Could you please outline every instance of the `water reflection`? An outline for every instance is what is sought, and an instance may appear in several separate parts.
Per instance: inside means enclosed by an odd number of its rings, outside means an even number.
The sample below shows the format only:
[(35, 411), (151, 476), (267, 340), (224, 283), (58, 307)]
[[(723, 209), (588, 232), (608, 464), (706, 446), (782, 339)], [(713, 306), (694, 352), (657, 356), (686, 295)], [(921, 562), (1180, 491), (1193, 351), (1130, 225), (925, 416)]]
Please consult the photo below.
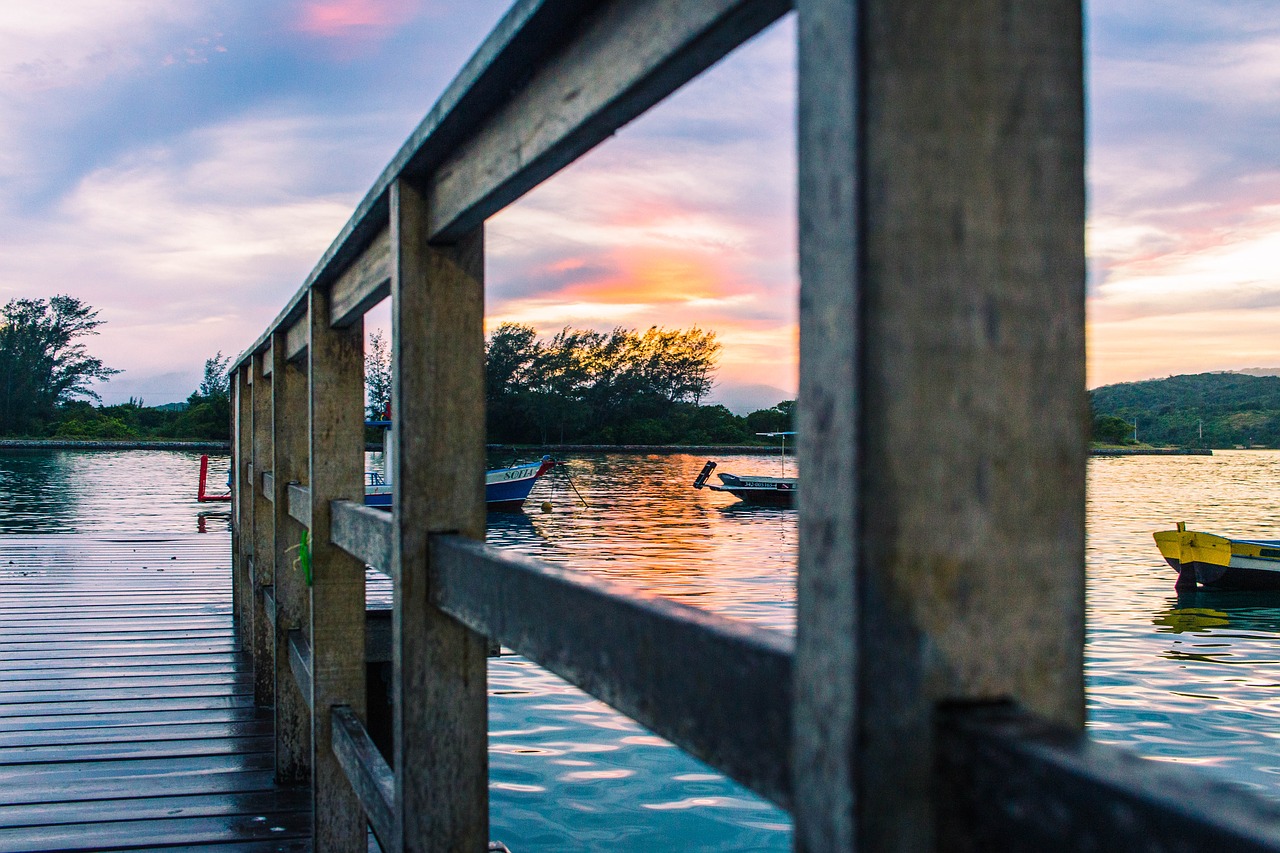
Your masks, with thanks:
[(17, 532), (28, 532), (37, 527), (46, 532), (71, 532), (74, 528), (78, 495), (75, 489), (68, 488), (68, 458), (66, 453), (15, 450), (17, 451), (0, 451), (0, 508), (0, 533)]
[(1186, 520), (1193, 528), (1241, 536), (1274, 537), (1280, 530), (1280, 514), (1271, 484), (1280, 472), (1280, 452), (1217, 452), (1211, 457), (1099, 459), (1090, 462), (1088, 498), (1088, 643), (1086, 649), (1089, 727), (1096, 739), (1125, 746), (1151, 758), (1205, 766), (1227, 779), (1272, 797), (1280, 797), (1280, 764), (1275, 749), (1275, 732), (1280, 730), (1280, 690), (1275, 637), (1280, 631), (1280, 592), (1207, 590), (1174, 592), (1175, 576), (1156, 551), (1150, 533)]

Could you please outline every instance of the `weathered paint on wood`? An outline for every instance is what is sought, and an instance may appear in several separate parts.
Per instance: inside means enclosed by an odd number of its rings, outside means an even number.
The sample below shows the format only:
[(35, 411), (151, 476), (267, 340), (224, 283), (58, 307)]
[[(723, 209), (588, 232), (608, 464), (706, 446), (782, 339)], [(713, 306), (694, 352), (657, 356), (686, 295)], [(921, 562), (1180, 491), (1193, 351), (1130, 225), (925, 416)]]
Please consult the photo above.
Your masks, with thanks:
[(311, 618), (308, 634), (311, 654), (312, 780), (315, 843), (319, 850), (354, 850), (366, 847), (367, 828), (363, 810), (334, 752), (330, 709), (341, 704), (362, 720), (365, 714), (365, 564), (331, 543), (331, 504), (335, 501), (363, 501), (364, 492), (364, 324), (361, 316), (338, 330), (330, 326), (331, 303), (323, 287), (311, 292), (309, 361), (310, 467), (308, 519), (311, 532)]
[(450, 247), (429, 244), (426, 200), (417, 188), (399, 181), (392, 194), (392, 241), (396, 251), (392, 285), (394, 457), (393, 562), (397, 567), (393, 616), (394, 724), (397, 829), (392, 849), (479, 850), (488, 842), (486, 640), (429, 604), (428, 537), (433, 532), (458, 532), (476, 539), (484, 537), (483, 240), (479, 230)]
[(933, 713), (938, 700), (1011, 696), (1043, 715), (1078, 728), (1083, 721), (1083, 480), (1085, 447), (1082, 74), (1079, 2), (916, 2), (800, 0), (801, 311), (800, 466), (807, 472), (800, 513), (796, 825), (799, 850), (920, 850), (934, 847)]
[(306, 479), (308, 475), (307, 376), (299, 365), (286, 359), (285, 330), (278, 330), (273, 341), (273, 444), (274, 448), (273, 501), (275, 571), (273, 589), (274, 615), (274, 648), (276, 728), (276, 774), (280, 784), (306, 784), (310, 777), (310, 712), (293, 676), (289, 661), (288, 632), (309, 622), (308, 599), (299, 562), (298, 549), (304, 529), (289, 514), (289, 487)]

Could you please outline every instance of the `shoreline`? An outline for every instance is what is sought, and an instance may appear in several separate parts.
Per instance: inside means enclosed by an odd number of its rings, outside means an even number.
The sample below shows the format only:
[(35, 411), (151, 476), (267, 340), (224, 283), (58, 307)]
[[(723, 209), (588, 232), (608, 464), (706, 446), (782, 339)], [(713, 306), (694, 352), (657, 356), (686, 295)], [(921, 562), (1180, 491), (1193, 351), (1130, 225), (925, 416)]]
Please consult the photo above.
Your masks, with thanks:
[(0, 439), (0, 450), (44, 449), (99, 450), (170, 450), (209, 451), (229, 453), (230, 441), (213, 441), (113, 439), (59, 439)]
[(1212, 449), (1206, 448), (1091, 448), (1089, 456), (1138, 456), (1143, 455), (1166, 456), (1209, 456), (1213, 455)]

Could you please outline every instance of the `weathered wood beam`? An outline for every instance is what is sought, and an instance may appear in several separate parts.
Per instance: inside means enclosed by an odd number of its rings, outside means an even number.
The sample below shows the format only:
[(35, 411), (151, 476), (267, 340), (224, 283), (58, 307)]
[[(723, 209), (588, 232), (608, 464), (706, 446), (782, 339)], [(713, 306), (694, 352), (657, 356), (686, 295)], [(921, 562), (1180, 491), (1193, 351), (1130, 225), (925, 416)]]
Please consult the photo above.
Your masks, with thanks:
[(333, 327), (346, 327), (363, 318), (365, 313), (388, 296), (390, 292), (391, 258), (390, 227), (385, 227), (332, 285), (329, 321)]
[[(269, 345), (264, 349), (255, 351), (254, 355), (258, 358), (262, 359), (262, 376), (271, 376), (271, 368), (275, 361), (271, 355), (271, 347)], [(266, 337), (267, 341), (271, 341), (272, 337), (269, 333)]]
[(432, 602), (455, 618), (580, 687), (749, 788), (783, 806), (790, 805), (791, 665), (793, 646), (791, 638), (619, 584), (448, 535), (432, 538), (430, 585)]
[(232, 437), (231, 479), (233, 499), (233, 553), (235, 561), (233, 573), (233, 605), (242, 641), (251, 647), (253, 632), (254, 601), (252, 575), (252, 559), (255, 537), (253, 519), (254, 494), (252, 474), (253, 444), (253, 391), (250, 380), (253, 370), (251, 364), (232, 372), (230, 378), (235, 404)]
[(309, 622), (309, 598), (306, 594), (302, 573), (297, 567), (299, 545), (305, 528), (293, 517), (290, 497), (308, 478), (308, 406), (307, 377), (299, 365), (288, 360), (284, 329), (277, 329), (273, 339), (273, 428), (275, 455), (272, 475), (275, 542), (274, 596), (276, 611), (274, 639), (276, 767), (276, 779), (279, 784), (305, 784), (309, 782), (311, 750), (310, 713), (293, 677), (289, 661), (289, 632)]
[[(274, 630), (277, 624), (277, 610), (275, 598), (274, 585), (263, 585), (260, 590), (263, 606), (263, 610), (269, 625)], [(269, 657), (265, 662), (271, 664), (273, 667), (272, 673), (273, 689), (274, 692), (274, 661)]]
[(801, 367), (798, 418), (801, 490), (796, 677), (796, 847), (800, 850), (936, 850), (934, 715), (938, 701), (1011, 697), (1035, 712), (1076, 730), (1083, 725), (1084, 482), (1087, 412), (1084, 369), (1083, 124), (1081, 9), (1078, 0), (799, 0)]
[(274, 614), (268, 624), (265, 608), (265, 599), (255, 591), (274, 582), (274, 518), (271, 501), (274, 495), (274, 481), (268, 484), (266, 479), (273, 465), (272, 379), (264, 373), (269, 364), (268, 353), (256, 353), (249, 359), (253, 377), (252, 390), (253, 476), (244, 481), (252, 496), (252, 513), (254, 532), (254, 629), (251, 651), (254, 662), (255, 704), (264, 708), (274, 704)]
[(290, 483), (287, 488), (288, 508), (289, 516), (305, 528), (311, 529), (311, 492), (309, 488), (295, 483)]
[(1125, 851), (1226, 850), (1253, 853), (1274, 853), (1280, 849), (1280, 804), (1207, 777), (1199, 768), (1143, 759), (1123, 749), (1093, 741), (1077, 728), (1053, 724), (1007, 704), (947, 707), (940, 715), (938, 732), (940, 825), (940, 849), (953, 853), (1081, 851)]
[(285, 338), (285, 349), (287, 360), (291, 362), (301, 362), (306, 359), (308, 346), (310, 338), (307, 316), (305, 313), (291, 325), (287, 327)]
[(486, 664), (487, 640), (429, 604), (429, 535), (433, 532), (458, 532), (477, 539), (484, 536), (483, 239), (479, 230), (450, 247), (429, 245), (426, 200), (418, 189), (402, 181), (394, 186), (391, 209), (395, 262), (392, 289), (393, 355), (393, 471), (394, 676), (395, 849), (482, 850), (488, 842), (488, 785)]
[(261, 476), (262, 484), (262, 493), (267, 502), (274, 503), (275, 498), (274, 477), (272, 471), (264, 471)]
[(390, 848), (394, 836), (394, 808), (395, 784), (393, 771), (369, 736), (359, 717), (349, 708), (340, 706), (332, 708), (333, 750), (371, 825), (383, 848)]
[(332, 303), (324, 287), (311, 290), (309, 363), (310, 467), (308, 518), (312, 573), (309, 637), (311, 656), (313, 840), (317, 849), (350, 850), (368, 845), (364, 811), (334, 752), (331, 708), (341, 705), (362, 719), (366, 703), (365, 626), (365, 564), (331, 543), (331, 504), (342, 501), (364, 500), (364, 316), (356, 316), (341, 328), (331, 328)]
[(301, 630), (289, 630), (288, 635), (288, 651), (289, 665), (296, 688), (309, 710), (313, 708), (313, 680), (311, 648)]
[(577, 33), (533, 73), (528, 83), (499, 106), (495, 113), (432, 174), (430, 195), (432, 236), (445, 241), (474, 227), (605, 139), (791, 9), (789, 0), (617, 0), (602, 4)]
[(356, 501), (333, 501), (332, 508), (331, 535), (333, 544), (367, 564), (390, 575), (395, 564), (392, 558), (392, 515), (384, 510), (366, 506)]

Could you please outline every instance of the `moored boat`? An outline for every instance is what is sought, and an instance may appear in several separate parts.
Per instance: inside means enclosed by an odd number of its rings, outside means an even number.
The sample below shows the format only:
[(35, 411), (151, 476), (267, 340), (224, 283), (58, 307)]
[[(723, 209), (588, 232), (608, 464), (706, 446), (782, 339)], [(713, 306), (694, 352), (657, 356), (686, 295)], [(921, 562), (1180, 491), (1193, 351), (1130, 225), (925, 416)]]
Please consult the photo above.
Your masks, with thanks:
[[(539, 461), (488, 470), (485, 477), (485, 497), (487, 510), (497, 512), (520, 511), (536, 482), (557, 464), (550, 456), (544, 455)], [(386, 439), (391, 427), (390, 420), (377, 421), (366, 421), (366, 426), (380, 427), (384, 430), (383, 455), (383, 471), (365, 471), (365, 505), (390, 509), (392, 505), (391, 462), (391, 449), (393, 445)]]
[(705, 487), (712, 490), (731, 494), (747, 503), (773, 506), (792, 507), (798, 487), (798, 477), (786, 477), (785, 445), (786, 437), (796, 435), (793, 431), (780, 432), (763, 432), (756, 435), (782, 438), (781, 456), (782, 476), (776, 477), (748, 475), (744, 476), (719, 472), (720, 485), (711, 484), (707, 482), (717, 465), (714, 461), (708, 461), (693, 482), (693, 487), (700, 490)]
[(751, 476), (741, 476), (725, 473), (717, 474), (721, 481), (720, 485), (706, 483), (717, 464), (713, 461), (708, 461), (693, 483), (695, 489), (708, 488), (712, 490), (728, 493), (748, 503), (775, 506), (792, 507), (798, 484), (797, 478)]
[(1162, 556), (1179, 574), (1176, 587), (1184, 590), (1199, 585), (1212, 588), (1257, 589), (1280, 589), (1280, 540), (1236, 539), (1210, 533), (1187, 530), (1185, 523), (1179, 522), (1174, 530), (1154, 532), (1153, 536)]
[[(557, 463), (549, 456), (543, 456), (540, 461), (486, 471), (485, 482), (486, 510), (491, 511), (519, 511), (539, 478), (545, 475)], [(392, 486), (380, 471), (366, 471), (365, 505), (390, 509), (392, 503)]]

